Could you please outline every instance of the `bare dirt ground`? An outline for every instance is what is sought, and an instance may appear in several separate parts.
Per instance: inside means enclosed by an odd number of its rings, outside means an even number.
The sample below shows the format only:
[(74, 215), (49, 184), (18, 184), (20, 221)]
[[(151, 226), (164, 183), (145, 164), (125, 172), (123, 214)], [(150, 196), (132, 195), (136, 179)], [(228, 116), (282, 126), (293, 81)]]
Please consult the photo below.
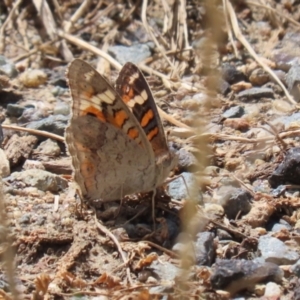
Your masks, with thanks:
[[(300, 122), (297, 113), (299, 106), (298, 70), (300, 13), (297, 1), (115, 1), (5, 0), (0, 3), (0, 118), (2, 125), (1, 173), (3, 178), (0, 206), (0, 299), (234, 299), (300, 299), (299, 271), (297, 265), (299, 250), (299, 188), (298, 159)], [(189, 192), (178, 192), (186, 187), (182, 180), (174, 184), (175, 192), (165, 186), (158, 189), (155, 198), (156, 229), (152, 219), (151, 193), (126, 196), (122, 202), (91, 205), (81, 203), (73, 183), (71, 161), (64, 142), (64, 133), (69, 117), (71, 99), (65, 75), (68, 64), (76, 57), (89, 63), (113, 83), (125, 61), (134, 61), (145, 75), (153, 92), (171, 148), (179, 156), (179, 163), (169, 178), (181, 175), (185, 178)], [(265, 259), (258, 267), (254, 261), (258, 258)], [(284, 254), (275, 252), (289, 247)], [(273, 257), (267, 250), (268, 246), (274, 253)], [(265, 247), (263, 236), (269, 239)], [(205, 243), (203, 233), (209, 237)], [(274, 229), (273, 224), (283, 227)]]

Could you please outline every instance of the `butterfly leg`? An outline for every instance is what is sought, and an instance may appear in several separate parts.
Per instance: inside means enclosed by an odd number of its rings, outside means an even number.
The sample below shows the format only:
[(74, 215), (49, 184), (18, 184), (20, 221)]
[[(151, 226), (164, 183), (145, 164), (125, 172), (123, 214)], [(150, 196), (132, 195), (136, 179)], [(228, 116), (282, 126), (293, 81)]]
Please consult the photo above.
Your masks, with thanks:
[(155, 214), (155, 200), (156, 192), (156, 188), (153, 189), (152, 200), (152, 213), (153, 227), (153, 231), (157, 230), (156, 229), (156, 225)]

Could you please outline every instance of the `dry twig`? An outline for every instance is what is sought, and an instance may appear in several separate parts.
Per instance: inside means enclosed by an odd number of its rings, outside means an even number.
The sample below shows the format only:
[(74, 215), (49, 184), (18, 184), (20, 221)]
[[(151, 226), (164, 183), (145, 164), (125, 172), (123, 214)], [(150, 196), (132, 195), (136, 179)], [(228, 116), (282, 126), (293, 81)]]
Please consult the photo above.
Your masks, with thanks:
[(233, 9), (232, 4), (227, 0), (223, 0), (225, 1), (227, 13), (229, 14), (232, 27), (236, 37), (243, 45), (257, 62), (278, 84), (281, 88), (285, 94), (290, 103), (292, 103), (295, 107), (299, 106), (297, 104), (283, 84), (278, 77), (269, 66), (266, 65), (253, 49), (240, 30), (237, 20), (236, 15)]

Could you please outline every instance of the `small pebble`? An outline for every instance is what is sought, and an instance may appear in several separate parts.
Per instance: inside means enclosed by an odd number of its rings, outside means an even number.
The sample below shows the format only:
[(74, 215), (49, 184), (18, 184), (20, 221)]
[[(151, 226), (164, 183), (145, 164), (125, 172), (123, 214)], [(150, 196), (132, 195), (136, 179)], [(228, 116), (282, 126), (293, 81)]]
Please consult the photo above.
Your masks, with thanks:
[(20, 75), (20, 80), (22, 84), (26, 87), (32, 88), (36, 88), (45, 83), (46, 83), (47, 79), (47, 74), (41, 70), (31, 70), (29, 69)]

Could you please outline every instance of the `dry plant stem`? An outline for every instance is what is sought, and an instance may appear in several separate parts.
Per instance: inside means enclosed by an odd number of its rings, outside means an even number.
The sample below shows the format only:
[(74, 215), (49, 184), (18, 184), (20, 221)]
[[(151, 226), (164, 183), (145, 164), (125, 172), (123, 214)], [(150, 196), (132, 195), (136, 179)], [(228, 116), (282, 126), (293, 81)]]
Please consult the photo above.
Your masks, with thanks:
[(173, 65), (169, 58), (166, 56), (165, 51), (160, 45), (157, 40), (148, 24), (146, 14), (148, 2), (147, 0), (143, 0), (142, 5), (141, 19), (146, 31), (150, 35), (158, 49), (171, 67), (173, 68)]
[(240, 238), (244, 239), (248, 238), (248, 236), (236, 230), (231, 227), (226, 226), (216, 221), (212, 220), (210, 222), (214, 224), (214, 225), (218, 227), (235, 235), (235, 236), (239, 236)]
[(164, 35), (169, 29), (169, 20), (172, 16), (171, 10), (169, 5), (166, 0), (161, 0), (164, 11), (164, 22), (163, 31), (162, 31)]
[(102, 57), (108, 61), (115, 69), (120, 70), (122, 67), (120, 63), (119, 63), (109, 55), (103, 51), (98, 48), (93, 46), (86, 42), (80, 39), (75, 36), (64, 32), (60, 30), (58, 30), (58, 34), (61, 38), (65, 39), (69, 42), (81, 48), (91, 52)]
[[(200, 137), (205, 137), (223, 140), (231, 140), (244, 143), (250, 143), (269, 142), (274, 141), (274, 137), (270, 137), (255, 139), (251, 139), (234, 136), (218, 134), (205, 133), (200, 135)], [(27, 128), (22, 127), (13, 125), (1, 125), (4, 129), (20, 131), (27, 132), (31, 134), (43, 136), (62, 142), (65, 141), (64, 137), (48, 132), (44, 131)], [(186, 125), (174, 119), (169, 119), (172, 118), (159, 108), (159, 113), (160, 113), (163, 118), (180, 127), (190, 128)], [(278, 137), (281, 139), (287, 137), (295, 136), (300, 134), (300, 130), (294, 130), (292, 131), (284, 132), (279, 134)], [(198, 136), (194, 136), (190, 138), (187, 141), (192, 142)]]
[(86, 13), (88, 9), (91, 5), (92, 4), (92, 0), (84, 0), (76, 11), (72, 16), (69, 21), (67, 21), (64, 27), (64, 29), (67, 33), (70, 32), (71, 29), (73, 25), (82, 15)]
[[(93, 18), (93, 17), (97, 15), (97, 14), (100, 10), (101, 5), (102, 7), (103, 1), (104, 0), (100, 0), (100, 2), (99, 0), (93, 10), (86, 15), (86, 18), (89, 20)], [(103, 14), (103, 11), (100, 12)], [(114, 4), (113, 2), (112, 4)]]
[(184, 0), (180, 0), (180, 4), (179, 19), (179, 27), (181, 27), (183, 32), (184, 40), (184, 48), (189, 47), (188, 34), (188, 29), (186, 19), (187, 21), (186, 5), (186, 1)]
[(7, 18), (0, 29), (0, 53), (4, 53), (5, 43), (5, 30), (7, 26), (12, 20), (15, 12), (22, 2), (22, 0), (17, 0), (14, 5), (9, 14)]
[(223, 9), (225, 21), (226, 27), (226, 31), (228, 34), (229, 39), (232, 46), (234, 50), (235, 56), (236, 57), (238, 57), (238, 51), (235, 43), (233, 37), (232, 31), (230, 26), (229, 25), (228, 14), (226, 12), (226, 5), (225, 0), (223, 0)]
[(63, 142), (65, 141), (64, 137), (48, 132), (44, 131), (27, 128), (22, 127), (18, 126), (10, 125), (1, 125), (2, 128), (12, 130), (27, 132), (31, 134), (38, 135), (38, 136), (42, 136)]
[(131, 285), (133, 285), (133, 282), (131, 276), (129, 267), (127, 265), (128, 261), (123, 251), (119, 242), (115, 236), (104, 226), (97, 220), (96, 216), (96, 212), (94, 212), (95, 218), (95, 222), (99, 230), (106, 235), (113, 241), (117, 248), (119, 253), (121, 256), (124, 263), (127, 267), (126, 268), (127, 277), (130, 284)]
[(14, 252), (12, 249), (12, 243), (9, 237), (8, 236), (8, 232), (6, 224), (6, 219), (7, 219), (6, 215), (5, 204), (3, 189), (3, 183), (1, 175), (0, 177), (0, 224), (3, 229), (1, 231), (4, 236), (3, 237), (2, 241), (2, 245), (6, 247), (6, 248), (1, 255), (3, 260), (9, 285), (14, 300), (16, 300), (20, 299), (19, 294), (16, 288), (16, 282), (14, 274)]
[(168, 255), (173, 258), (179, 258), (179, 255), (176, 253), (161, 246), (152, 242), (147, 240), (144, 240), (142, 241), (153, 247), (158, 249), (158, 250), (162, 251)]
[(44, 25), (44, 27), (47, 33), (51, 39), (55, 39), (57, 35), (56, 33), (57, 29), (55, 21), (50, 8), (46, 0), (32, 0), (32, 1), (38, 12)]
[(272, 71), (270, 67), (265, 64), (258, 56), (241, 32), (239, 28), (236, 16), (231, 3), (227, 0), (224, 0), (226, 4), (226, 9), (230, 17), (231, 25), (233, 29), (234, 33), (236, 37), (243, 45), (248, 51), (250, 54), (265, 71), (276, 81), (284, 92), (286, 96), (290, 103), (291, 103), (296, 107), (298, 107), (297, 104), (287, 90), (276, 74)]
[(233, 174), (230, 173), (229, 176), (230, 176), (235, 180), (242, 186), (251, 194), (254, 199), (255, 197), (255, 192), (246, 185), (243, 181), (238, 178)]
[(145, 208), (141, 210), (135, 215), (124, 223), (123, 226), (124, 226), (130, 223), (131, 222), (146, 211), (147, 209), (147, 207), (145, 207)]
[[(38, 46), (37, 47), (37, 48), (30, 51), (28, 53), (22, 54), (20, 56), (13, 58), (11, 58), (11, 62), (12, 61), (15, 63), (31, 56), (39, 52), (40, 51), (42, 51), (43, 47), (45, 47), (54, 43), (57, 42), (57, 39), (54, 40), (49, 42), (47, 42)], [(25, 49), (24, 49), (24, 50), (28, 51)]]
[(247, 0), (245, 2), (249, 5), (251, 5), (263, 8), (272, 12), (282, 18), (287, 20), (292, 24), (299, 28), (300, 26), (299, 22), (281, 13), (275, 9), (271, 7), (260, 3)]
[(82, 298), (83, 295), (90, 296), (102, 296), (106, 297), (104, 299), (108, 299), (107, 297), (111, 295), (110, 294), (108, 291), (100, 291), (96, 292), (86, 291), (78, 291), (80, 292), (68, 293), (57, 293), (57, 295), (68, 297), (73, 296), (79, 296), (79, 298)]
[(58, 4), (58, 0), (52, 0), (52, 2), (55, 8), (56, 12), (56, 13), (58, 16), (61, 23), (62, 23), (63, 19), (63, 17), (61, 13), (61, 7), (59, 3)]
[(264, 121), (265, 123), (269, 125), (272, 130), (274, 135), (275, 135), (276, 138), (282, 146), (283, 148), (284, 151), (287, 147), (287, 145), (279, 135), (277, 128), (272, 124), (270, 122), (266, 121)]
[[(161, 78), (162, 79), (169, 81), (169, 82), (172, 87), (173, 83), (168, 76), (157, 71), (156, 71), (149, 67), (143, 64), (139, 65), (139, 67), (142, 71), (143, 71), (149, 74), (153, 74)], [(202, 90), (198, 88), (192, 86), (185, 83), (181, 83), (181, 86), (191, 92), (205, 91), (204, 89)]]

